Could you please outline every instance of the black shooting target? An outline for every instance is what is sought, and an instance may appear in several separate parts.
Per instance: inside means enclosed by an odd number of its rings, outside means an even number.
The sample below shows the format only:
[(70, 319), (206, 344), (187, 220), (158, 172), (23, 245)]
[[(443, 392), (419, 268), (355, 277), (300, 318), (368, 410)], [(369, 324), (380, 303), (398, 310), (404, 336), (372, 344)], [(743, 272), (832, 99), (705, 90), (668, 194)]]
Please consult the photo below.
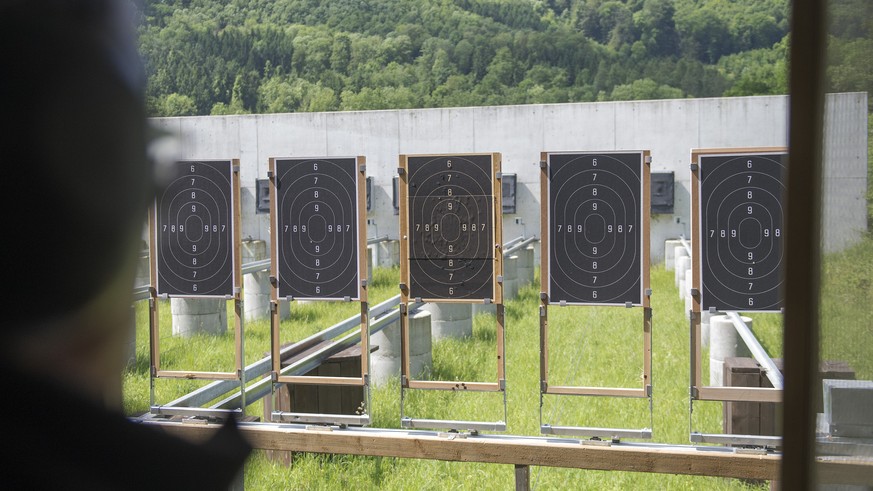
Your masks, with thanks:
[(358, 187), (358, 166), (356, 158), (347, 158), (303, 159), (275, 159), (276, 215), (273, 222), (278, 240), (276, 245), (278, 272), (278, 297), (338, 300), (359, 300)]
[(410, 296), (431, 299), (460, 299), (481, 301), (486, 298), (493, 299), (494, 247), (492, 155), (445, 155), (441, 156), (410, 156), (407, 160), (408, 184), (408, 235), (411, 242), (409, 256)]
[(177, 162), (174, 169), (175, 177), (155, 199), (156, 228), (153, 232), (157, 245), (157, 293), (173, 296), (233, 296), (234, 278), (233, 214), (234, 205), (233, 178), (233, 161), (187, 161)]
[(548, 172), (549, 274), (549, 303), (617, 305), (640, 305), (642, 301), (642, 231), (642, 181), (644, 156), (642, 152), (627, 153), (554, 153), (548, 155)]
[(782, 281), (785, 210), (782, 205), (787, 154), (720, 154), (699, 156), (700, 231), (703, 236), (700, 241), (701, 287), (701, 308), (706, 311), (713, 307), (718, 311), (778, 311), (783, 307)]

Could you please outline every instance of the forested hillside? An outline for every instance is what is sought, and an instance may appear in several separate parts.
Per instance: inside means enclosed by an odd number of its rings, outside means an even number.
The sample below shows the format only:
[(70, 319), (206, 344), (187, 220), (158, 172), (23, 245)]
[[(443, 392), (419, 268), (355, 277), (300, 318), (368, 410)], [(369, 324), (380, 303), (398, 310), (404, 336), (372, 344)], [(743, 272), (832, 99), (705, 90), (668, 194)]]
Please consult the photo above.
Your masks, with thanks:
[[(144, 0), (140, 43), (149, 78), (148, 95), (152, 115), (219, 114), (432, 107), (786, 93), (788, 0), (387, 0)], [(834, 21), (841, 24), (833, 52), (854, 67), (872, 55), (870, 15), (858, 15), (856, 10), (870, 11), (869, 0), (838, 0), (846, 12)], [(838, 90), (870, 90), (869, 62), (861, 68), (831, 71)]]

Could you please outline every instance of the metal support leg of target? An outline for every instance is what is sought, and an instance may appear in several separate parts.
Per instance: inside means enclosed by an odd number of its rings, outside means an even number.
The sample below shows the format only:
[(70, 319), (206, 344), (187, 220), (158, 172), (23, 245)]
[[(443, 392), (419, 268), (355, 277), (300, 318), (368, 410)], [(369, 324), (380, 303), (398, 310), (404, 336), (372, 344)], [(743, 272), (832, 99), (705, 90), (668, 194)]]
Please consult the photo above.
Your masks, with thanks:
[[(467, 430), (474, 434), (480, 431), (505, 431), (507, 416), (507, 397), (505, 379), (505, 369), (504, 342), (505, 322), (504, 307), (502, 303), (495, 304), (498, 334), (497, 338), (498, 348), (498, 383), (480, 382), (446, 381), (416, 380), (412, 379), (409, 348), (409, 324), (408, 317), (409, 307), (401, 302), (400, 308), (401, 358), (401, 380), (400, 409), (401, 427), (408, 428), (446, 430), (453, 433), (461, 432)], [(502, 393), (503, 417), (497, 421), (481, 421), (415, 418), (406, 415), (406, 391), (414, 389), (437, 390), (492, 392), (498, 391)]]
[[(546, 294), (541, 294), (542, 302), (540, 313), (541, 351), (541, 382), (539, 400), (540, 429), (542, 434), (587, 437), (592, 439), (584, 443), (602, 443), (619, 442), (622, 438), (651, 439), (653, 426), (653, 394), (651, 382), (652, 310), (649, 306), (643, 307), (644, 315), (643, 327), (644, 333), (644, 360), (643, 387), (639, 389), (629, 388), (556, 386), (550, 386), (548, 382), (548, 302)], [(644, 397), (648, 399), (649, 427), (641, 429), (612, 428), (579, 426), (564, 426), (554, 425), (544, 420), (543, 413), (544, 399), (546, 394), (558, 395), (625, 397)]]

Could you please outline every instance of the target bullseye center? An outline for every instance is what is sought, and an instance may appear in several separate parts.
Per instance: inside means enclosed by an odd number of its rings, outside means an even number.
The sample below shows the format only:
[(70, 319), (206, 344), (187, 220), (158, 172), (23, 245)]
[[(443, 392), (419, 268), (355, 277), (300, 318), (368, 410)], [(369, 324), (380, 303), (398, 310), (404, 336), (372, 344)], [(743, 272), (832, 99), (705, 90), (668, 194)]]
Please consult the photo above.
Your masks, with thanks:
[(606, 229), (604, 217), (598, 214), (591, 214), (586, 217), (584, 221), (584, 234), (586, 241), (595, 244), (602, 242), (606, 235), (605, 231)]
[(310, 240), (313, 242), (322, 242), (326, 237), (326, 221), (322, 215), (311, 215), (307, 223), (307, 228)]
[(751, 218), (744, 218), (738, 226), (739, 241), (742, 246), (748, 249), (755, 249), (760, 245), (763, 238), (761, 223), (757, 219)]
[(440, 219), (440, 231), (444, 240), (451, 242), (456, 241), (460, 236), (461, 230), (459, 217), (455, 214), (445, 214)]
[(203, 237), (203, 223), (201, 218), (196, 215), (190, 215), (185, 222), (185, 233), (186, 239), (192, 242), (197, 242)]

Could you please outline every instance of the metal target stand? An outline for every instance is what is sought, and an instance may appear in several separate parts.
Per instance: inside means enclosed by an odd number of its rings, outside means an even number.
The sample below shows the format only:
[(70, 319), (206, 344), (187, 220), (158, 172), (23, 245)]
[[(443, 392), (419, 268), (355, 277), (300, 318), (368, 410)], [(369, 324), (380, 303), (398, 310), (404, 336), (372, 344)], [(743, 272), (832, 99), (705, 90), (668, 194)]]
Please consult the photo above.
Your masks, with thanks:
[[(269, 159), (271, 258), (271, 307), (270, 318), (271, 340), (271, 392), (275, 409), (278, 384), (320, 385), (362, 387), (364, 392), (364, 399), (358, 414), (329, 414), (279, 411), (273, 410), (270, 417), (274, 422), (314, 424), (312, 425), (365, 426), (370, 424), (371, 393), (369, 384), (370, 350), (368, 287), (366, 276), (368, 270), (366, 249), (367, 245), (366, 210), (366, 159), (362, 156), (352, 157), (323, 157), (317, 158)], [(278, 219), (283, 212), (279, 207), (279, 187), (285, 184), (279, 183), (278, 164), (284, 160), (316, 165), (315, 172), (319, 163), (354, 164), (354, 189), (355, 195), (353, 217), (357, 224), (354, 253), (357, 270), (354, 281), (357, 286), (356, 295), (333, 296), (318, 293), (321, 287), (315, 288), (315, 293), (295, 296), (291, 295), (279, 296), (284, 281), (290, 284), (291, 280), (283, 277), (279, 263), (281, 233)], [(361, 341), (361, 377), (352, 377), (297, 375), (287, 375), (281, 366), (280, 316), (279, 301), (296, 301), (349, 302), (358, 301), (360, 305), (360, 331), (346, 334), (340, 341)], [(306, 251), (296, 249), (296, 253), (308, 258)], [(302, 286), (315, 287), (316, 283), (310, 284), (303, 282)]]
[[(468, 430), (474, 435), (479, 431), (506, 431), (507, 401), (505, 371), (505, 322), (503, 296), (502, 209), (501, 153), (472, 154), (400, 155), (398, 172), (399, 178), (399, 208), (401, 239), (400, 256), (401, 294), (400, 307), (401, 363), (400, 421), (402, 428), (447, 430), (453, 432)], [(490, 199), (491, 243), (486, 244), (490, 250), (492, 270), (487, 282), (490, 295), (484, 298), (452, 298), (452, 289), (443, 295), (422, 296), (417, 288), (423, 292), (428, 291), (417, 286), (417, 273), (412, 271), (413, 250), (426, 241), (411, 233), (411, 213), (416, 211), (410, 200), (410, 159), (434, 159), (444, 163), (451, 169), (453, 159), (486, 158), (490, 161)], [(494, 303), (496, 312), (497, 382), (419, 380), (413, 379), (410, 360), (409, 310), (427, 302), (448, 303)], [(503, 419), (496, 421), (480, 421), (416, 418), (405, 414), (405, 403), (406, 391), (419, 389), (464, 392), (501, 392), (503, 401)], [(446, 190), (446, 198), (453, 197), (452, 192)]]
[[(171, 267), (160, 259), (161, 234), (158, 229), (160, 223), (158, 204), (161, 196), (157, 197), (148, 214), (150, 236), (149, 245), (150, 278), (149, 297), (150, 365), (150, 413), (157, 416), (179, 416), (193, 418), (205, 418), (224, 419), (243, 415), (245, 406), (244, 329), (243, 300), (241, 294), (242, 277), (241, 272), (240, 205), (240, 165), (238, 159), (223, 161), (180, 161), (175, 164), (182, 166), (191, 166), (192, 174), (183, 176), (185, 181), (191, 176), (191, 185), (184, 188), (198, 192), (203, 188), (195, 187), (195, 180), (200, 176), (194, 173), (195, 166), (206, 163), (217, 166), (226, 163), (230, 171), (230, 183), (229, 224), (231, 228), (230, 239), (232, 290), (221, 294), (198, 294), (196, 284), (188, 291), (182, 291), (164, 286), (162, 263), (167, 265), (167, 273), (175, 274)], [(180, 370), (162, 370), (160, 364), (159, 299), (165, 300), (171, 298), (216, 298), (234, 301), (235, 372), (219, 372)], [(226, 409), (161, 405), (156, 402), (156, 382), (158, 378), (192, 379), (197, 380), (235, 380), (239, 382), (241, 395), (240, 408)], [(167, 293), (168, 288), (174, 293)]]
[[(710, 443), (758, 447), (766, 449), (778, 447), (782, 442), (781, 436), (726, 434), (711, 434), (694, 431), (693, 417), (694, 401), (749, 402), (772, 403), (782, 402), (783, 390), (775, 388), (704, 386), (702, 374), (702, 338), (701, 325), (704, 302), (708, 305), (715, 302), (701, 298), (704, 291), (702, 255), (703, 257), (703, 244), (706, 240), (703, 180), (701, 176), (701, 161), (709, 157), (719, 158), (734, 157), (749, 161), (739, 174), (757, 176), (761, 174), (757, 168), (753, 169), (753, 159), (787, 158), (788, 149), (784, 147), (750, 147), (737, 148), (691, 149), (691, 169), (692, 250), (692, 283), (691, 287), (692, 309), (690, 313), (690, 380), (689, 427), (690, 441), (694, 443)], [(749, 308), (736, 305), (709, 306), (709, 312), (723, 312), (739, 321), (738, 314), (742, 312), (781, 312), (781, 297), (779, 307), (754, 308), (755, 299), (759, 292), (753, 290), (749, 295)], [(746, 184), (753, 185), (751, 176), (748, 181), (742, 180), (740, 187), (731, 187), (734, 192)], [(779, 270), (774, 273), (782, 276)], [(750, 283), (749, 290), (754, 289)]]
[[(650, 244), (649, 240), (650, 222), (650, 177), (651, 159), (649, 151), (616, 152), (595, 152), (541, 153), (540, 167), (541, 199), (541, 265), (540, 322), (540, 429), (542, 434), (588, 437), (592, 440), (581, 440), (585, 444), (600, 444), (607, 445), (622, 438), (651, 439), (653, 424), (653, 395), (651, 378), (652, 320), (650, 277)], [(563, 386), (549, 385), (548, 314), (549, 306), (556, 304), (563, 308), (572, 305), (569, 301), (550, 298), (551, 284), (551, 254), (553, 246), (550, 242), (555, 229), (550, 211), (551, 201), (551, 157), (567, 155), (595, 157), (606, 156), (611, 154), (640, 154), (640, 206), (638, 210), (640, 226), (640, 303), (626, 301), (624, 305), (603, 303), (599, 306), (612, 306), (628, 308), (640, 305), (643, 309), (643, 363), (642, 384), (641, 388)], [(610, 428), (579, 426), (557, 426), (543, 420), (544, 399), (546, 395), (561, 395), (633, 398), (647, 398), (649, 409), (649, 427), (641, 429)], [(584, 302), (571, 302), (579, 305), (595, 306), (599, 303), (593, 300)]]

